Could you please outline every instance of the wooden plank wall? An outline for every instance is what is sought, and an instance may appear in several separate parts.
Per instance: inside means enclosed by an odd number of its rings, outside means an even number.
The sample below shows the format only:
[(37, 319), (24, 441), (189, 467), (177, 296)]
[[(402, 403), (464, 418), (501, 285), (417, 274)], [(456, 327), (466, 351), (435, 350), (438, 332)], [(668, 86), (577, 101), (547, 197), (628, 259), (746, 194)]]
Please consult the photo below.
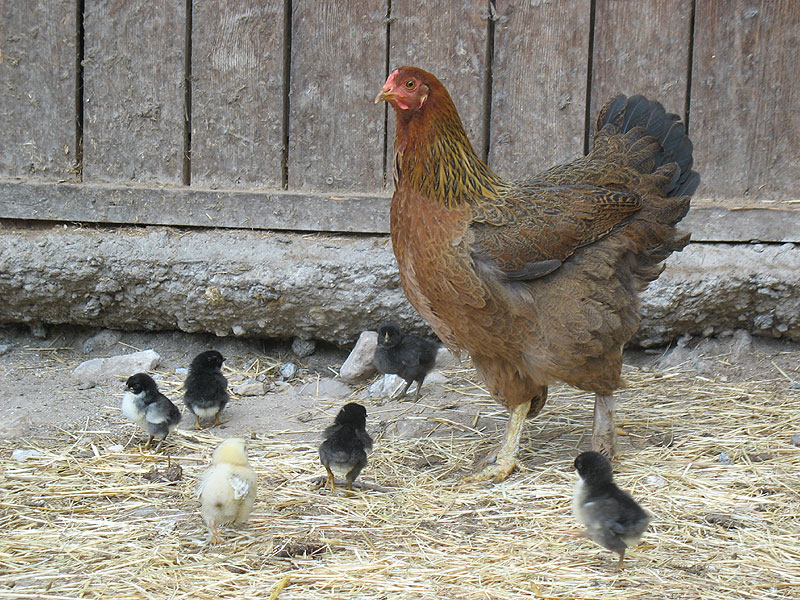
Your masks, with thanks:
[[(235, 0), (31, 0), (25, 3), (0, 0), (0, 114), (6, 128), (0, 161), (0, 217), (97, 222), (173, 224), (366, 232), (386, 232), (395, 116), (371, 102), (392, 68), (414, 63), (435, 73), (451, 91), (475, 148), (501, 175), (520, 178), (586, 151), (597, 109), (615, 93), (646, 93), (688, 120), (703, 181), (689, 218), (697, 241), (800, 241), (800, 113), (795, 106), (800, 87), (795, 74), (800, 33), (800, 4), (792, 0), (670, 0), (570, 0), (538, 1), (452, 0), (445, 4), (390, 0)], [(23, 193), (15, 178), (48, 180)], [(241, 206), (257, 207), (263, 198), (263, 214), (248, 216)], [(54, 189), (60, 179), (75, 182), (68, 192)], [(140, 189), (133, 195), (125, 192), (133, 183)]]
[(41, 178), (58, 180), (73, 177), (77, 151), (75, 90), (76, 86), (76, 42), (77, 34), (75, 6), (67, 2), (32, 2), (23, 4), (16, 0), (0, 0), (0, 122), (3, 133), (0, 145), (0, 175)]

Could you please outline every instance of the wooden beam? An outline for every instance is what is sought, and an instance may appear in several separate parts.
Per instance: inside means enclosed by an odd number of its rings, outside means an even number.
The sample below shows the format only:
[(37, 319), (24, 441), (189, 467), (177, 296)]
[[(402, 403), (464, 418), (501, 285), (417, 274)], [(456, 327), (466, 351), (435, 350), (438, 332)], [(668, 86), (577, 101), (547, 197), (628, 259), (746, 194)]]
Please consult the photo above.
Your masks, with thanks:
[[(16, 219), (44, 221), (206, 227), (313, 232), (388, 234), (390, 195), (376, 194), (301, 192), (266, 190), (211, 189), (151, 186), (122, 186), (110, 184), (83, 184), (0, 180), (0, 219)], [(771, 208), (760, 205), (733, 205), (700, 198), (693, 201), (692, 208), (680, 227), (692, 233), (693, 242), (737, 242), (800, 243), (800, 203), (780, 203)]]

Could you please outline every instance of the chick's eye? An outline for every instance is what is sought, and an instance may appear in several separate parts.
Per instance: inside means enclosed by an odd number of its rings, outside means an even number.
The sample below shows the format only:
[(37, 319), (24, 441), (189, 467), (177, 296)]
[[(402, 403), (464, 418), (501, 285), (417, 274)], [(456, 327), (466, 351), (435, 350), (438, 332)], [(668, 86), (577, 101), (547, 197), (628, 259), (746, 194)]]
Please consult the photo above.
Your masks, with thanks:
[(408, 80), (405, 84), (406, 88), (410, 90), (415, 88), (415, 82), (412, 80)]

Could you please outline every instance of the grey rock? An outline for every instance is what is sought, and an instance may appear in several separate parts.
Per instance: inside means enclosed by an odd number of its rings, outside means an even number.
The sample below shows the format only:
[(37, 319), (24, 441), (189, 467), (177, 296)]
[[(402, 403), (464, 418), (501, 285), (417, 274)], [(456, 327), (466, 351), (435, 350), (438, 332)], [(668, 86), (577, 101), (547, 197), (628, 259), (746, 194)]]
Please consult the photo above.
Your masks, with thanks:
[(9, 344), (0, 344), (0, 356), (4, 355), (10, 352), (12, 348), (13, 347)]
[(458, 366), (462, 363), (458, 356), (454, 355), (448, 348), (441, 346), (437, 351), (435, 362), (435, 366), (438, 368), (444, 368)]
[[(119, 228), (112, 236), (102, 229), (68, 228), (33, 230), (8, 226), (0, 238), (0, 322), (58, 324), (63, 323), (121, 330), (176, 330), (232, 335), (234, 327), (252, 337), (291, 339), (295, 336), (349, 345), (364, 331), (383, 321), (397, 321), (404, 331), (428, 336), (430, 331), (404, 298), (388, 236), (313, 235), (218, 229), (179, 231), (161, 227)], [(715, 331), (743, 329), (762, 335), (800, 341), (800, 246), (767, 244), (757, 250), (749, 244), (693, 244), (668, 259), (665, 271), (642, 295), (642, 323), (633, 343), (659, 347), (684, 334), (697, 336), (712, 326)], [(98, 288), (98, 282), (111, 282)]]
[(340, 381), (330, 378), (321, 378), (318, 380), (307, 383), (300, 387), (299, 394), (303, 396), (313, 396), (337, 398), (343, 398), (350, 395), (353, 391), (351, 387)]
[(151, 371), (159, 364), (160, 355), (153, 350), (147, 350), (124, 355), (120, 355), (107, 358), (96, 358), (83, 362), (74, 369), (73, 376), (80, 382), (86, 382), (99, 383), (120, 377), (127, 377), (136, 373)]
[(789, 385), (790, 389), (795, 390), (800, 390), (800, 382), (794, 380), (792, 381), (791, 381)]
[(718, 462), (724, 464), (729, 464), (733, 462), (730, 456), (725, 452), (722, 452), (718, 455), (717, 460)]
[(800, 447), (800, 433), (794, 433), (796, 434), (792, 434), (791, 439), (793, 445), (797, 447)]
[(285, 380), (289, 380), (294, 377), (297, 371), (297, 366), (293, 363), (285, 363), (280, 367), (280, 371), (281, 375)]
[(292, 351), (297, 357), (303, 358), (312, 355), (316, 348), (316, 342), (313, 340), (296, 337), (293, 340), (291, 345)]
[(265, 383), (253, 380), (248, 380), (232, 388), (233, 393), (240, 396), (259, 396), (266, 393), (266, 387)]
[(175, 374), (181, 377), (185, 377), (188, 376), (188, 372), (189, 372), (188, 368), (178, 367), (180, 368), (175, 368)]
[(38, 457), (43, 455), (40, 451), (33, 449), (16, 449), (12, 451), (12, 459), (21, 462), (33, 457)]
[(753, 351), (752, 337), (748, 331), (741, 329), (736, 329), (733, 334), (733, 339), (731, 345), (730, 361), (734, 363), (740, 363), (747, 360)]
[(269, 390), (278, 393), (283, 393), (292, 390), (292, 385), (284, 381), (273, 381), (269, 386)]
[(667, 480), (663, 477), (659, 475), (648, 475), (645, 479), (645, 483), (656, 488), (660, 488), (667, 485)]
[(30, 332), (31, 331), (32, 336), (38, 339), (47, 339), (47, 329), (44, 323), (39, 322), (29, 323)]
[[(368, 390), (370, 397), (377, 398), (387, 398), (391, 397), (401, 389), (405, 384), (405, 380), (398, 375), (394, 374), (385, 374), (369, 386)], [(416, 384), (411, 387), (409, 391), (413, 392), (416, 388)]]
[(357, 382), (375, 373), (376, 369), (373, 363), (373, 360), (377, 346), (377, 332), (373, 331), (362, 331), (354, 347), (341, 367), (339, 373), (339, 377), (344, 381), (352, 383)]
[(83, 351), (86, 353), (90, 353), (96, 350), (106, 350), (117, 344), (122, 339), (122, 334), (117, 331), (106, 329), (93, 335), (85, 340), (83, 344)]
[(107, 451), (110, 453), (120, 453), (124, 451), (124, 446), (117, 444), (115, 445), (111, 445), (107, 447)]

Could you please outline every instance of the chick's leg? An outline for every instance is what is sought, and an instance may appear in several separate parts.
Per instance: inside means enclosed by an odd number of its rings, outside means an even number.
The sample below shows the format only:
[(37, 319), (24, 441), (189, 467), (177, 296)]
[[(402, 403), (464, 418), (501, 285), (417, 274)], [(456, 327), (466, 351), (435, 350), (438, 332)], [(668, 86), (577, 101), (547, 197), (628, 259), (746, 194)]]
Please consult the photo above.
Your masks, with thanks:
[(332, 494), (335, 490), (335, 477), (330, 468), (328, 465), (325, 465), (326, 470), (328, 475), (328, 483), (330, 487)]
[(468, 483), (488, 481), (492, 480), (503, 481), (509, 476), (518, 465), (516, 457), (519, 449), (519, 445), (524, 423), (529, 411), (532, 402), (528, 401), (517, 405), (511, 409), (502, 444), (498, 450), (494, 464), (489, 465), (479, 472), (465, 478), (464, 482)]
[(212, 427), (215, 427), (221, 425), (220, 416), (219, 417), (220, 413), (218, 411), (215, 416), (215, 419), (213, 424)]
[(215, 521), (211, 521), (209, 525), (210, 530), (212, 535), (211, 540), (211, 544), (217, 545), (222, 543), (222, 539), (220, 535), (219, 536), (219, 531), (217, 525)]
[(195, 415), (196, 421), (195, 426), (195, 430), (201, 430), (202, 428), (200, 422), (199, 416), (197, 415)]
[(615, 400), (612, 394), (606, 395), (595, 394), (594, 419), (592, 439), (592, 446), (593, 450), (601, 453), (610, 459), (614, 457), (615, 453), (616, 432), (615, 431)]

